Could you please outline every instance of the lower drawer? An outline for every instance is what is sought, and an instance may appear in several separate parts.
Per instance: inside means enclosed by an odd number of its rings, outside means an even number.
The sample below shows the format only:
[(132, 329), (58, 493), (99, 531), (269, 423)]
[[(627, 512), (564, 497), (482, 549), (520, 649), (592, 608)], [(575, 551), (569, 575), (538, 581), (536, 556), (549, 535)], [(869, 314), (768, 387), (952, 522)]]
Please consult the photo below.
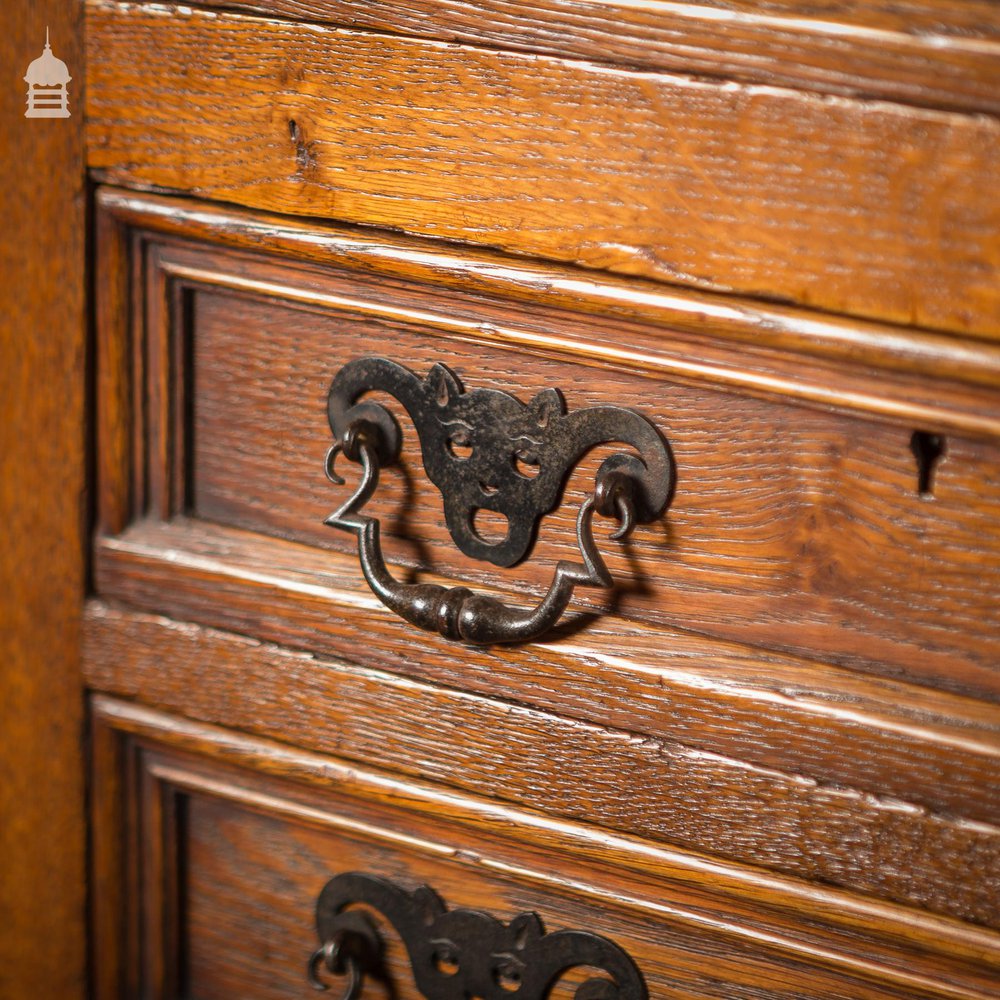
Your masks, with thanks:
[[(186, 720), (105, 696), (93, 697), (94, 907), (97, 997), (286, 998), (314, 995), (306, 980), (306, 961), (317, 945), (313, 909), (322, 886), (335, 874), (357, 870), (391, 880), (408, 891), (427, 883), (451, 907), (488, 912), (506, 925), (520, 912), (537, 912), (548, 931), (582, 929), (607, 937), (633, 956), (653, 998), (784, 998), (979, 997), (995, 996), (997, 935), (949, 920), (737, 866), (458, 793)], [(386, 948), (385, 980), (366, 979), (362, 1000), (417, 999), (406, 950), (388, 922), (373, 913)], [(559, 988), (571, 994), (572, 976)]]

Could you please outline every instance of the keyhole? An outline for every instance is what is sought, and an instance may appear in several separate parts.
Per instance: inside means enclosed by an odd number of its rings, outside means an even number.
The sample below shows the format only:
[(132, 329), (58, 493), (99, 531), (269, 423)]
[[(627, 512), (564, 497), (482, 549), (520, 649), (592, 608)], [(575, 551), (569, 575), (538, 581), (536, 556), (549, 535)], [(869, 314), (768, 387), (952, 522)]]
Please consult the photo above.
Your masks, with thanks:
[(945, 451), (945, 437), (941, 435), (918, 430), (913, 432), (910, 444), (910, 448), (916, 459), (918, 480), (918, 492), (923, 497), (929, 497), (933, 495), (933, 479), (935, 466)]

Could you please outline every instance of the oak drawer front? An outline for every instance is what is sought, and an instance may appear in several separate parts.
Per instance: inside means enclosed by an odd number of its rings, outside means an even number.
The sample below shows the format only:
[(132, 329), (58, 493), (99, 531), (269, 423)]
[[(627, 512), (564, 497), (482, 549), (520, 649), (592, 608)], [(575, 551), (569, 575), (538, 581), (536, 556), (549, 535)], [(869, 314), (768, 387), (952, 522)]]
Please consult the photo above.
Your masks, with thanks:
[[(116, 183), (154, 185), (263, 209), (377, 225), (704, 288), (772, 297), (844, 313), (996, 338), (1000, 333), (996, 244), (999, 208), (987, 181), (1000, 170), (1000, 125), (993, 117), (679, 75), (582, 59), (456, 45), (277, 19), (175, 7), (92, 0), (88, 3), (88, 163)], [(974, 90), (989, 85), (991, 42), (974, 49)], [(878, 61), (883, 49), (870, 45), (865, 65)]]
[[(963, 368), (938, 342), (914, 340), (926, 354), (909, 360), (876, 348), (859, 364), (847, 349), (840, 358), (746, 346), (716, 324), (709, 303), (686, 303), (704, 314), (698, 335), (610, 315), (573, 314), (505, 294), (483, 263), (474, 294), (446, 287), (450, 262), (421, 247), (421, 265), (434, 286), (380, 273), (364, 259), (418, 256), (415, 246), (383, 240), (347, 252), (333, 231), (299, 230), (300, 243), (327, 241), (331, 266), (301, 261), (292, 246), (283, 258), (224, 247), (228, 233), (243, 230), (245, 244), (272, 239), (277, 223), (216, 211), (205, 242), (153, 232), (167, 214), (196, 216), (204, 229), (209, 208), (129, 199), (106, 195), (102, 227), (103, 288), (105, 524), (114, 532), (142, 513), (166, 519), (178, 514), (351, 555), (354, 540), (321, 523), (348, 496), (323, 478), (323, 457), (332, 442), (325, 414), (326, 391), (338, 368), (361, 355), (382, 354), (422, 374), (444, 360), (473, 388), (500, 388), (526, 401), (544, 388), (561, 387), (571, 410), (597, 404), (634, 405), (667, 435), (677, 466), (677, 489), (669, 512), (656, 524), (638, 529), (625, 548), (600, 541), (619, 588), (612, 603), (600, 592), (579, 590), (573, 606), (620, 621), (625, 618), (814, 657), (871, 673), (994, 698), (1000, 690), (997, 593), (1000, 589), (1000, 449), (991, 429), (998, 420), (990, 350), (982, 348), (985, 366)], [(374, 501), (393, 562), (504, 590), (527, 603), (547, 584), (555, 560), (573, 555), (573, 518), (605, 452), (595, 451), (574, 471), (562, 507), (544, 521), (534, 556), (515, 569), (502, 572), (461, 556), (442, 525), (441, 496), (427, 480), (410, 430), (401, 471), (386, 470)], [(922, 484), (911, 438), (915, 431), (945, 434), (943, 455)], [(604, 284), (600, 294), (625, 300), (645, 289)], [(935, 351), (956, 369), (952, 377), (934, 377)], [(567, 275), (542, 272), (534, 283), (555, 285)], [(785, 317), (807, 331), (813, 318)], [(119, 305), (131, 294), (133, 318)], [(861, 330), (876, 346), (879, 330)]]
[[(550, 930), (581, 928), (606, 936), (633, 956), (653, 997), (688, 998), (986, 998), (994, 973), (982, 957), (992, 946), (992, 934), (790, 881), (763, 878), (751, 869), (730, 868), (623, 838), (596, 836), (590, 827), (562, 824), (354, 766), (99, 696), (93, 703), (96, 910), (97, 996), (273, 998), (311, 995), (305, 980), (305, 961), (318, 943), (313, 924), (316, 896), (330, 876), (356, 870), (392, 880), (408, 890), (429, 883), (452, 908), (472, 906), (508, 923), (519, 912), (536, 911)], [(416, 999), (410, 969), (400, 942), (382, 920), (392, 994), (377, 980), (367, 980), (363, 996)]]

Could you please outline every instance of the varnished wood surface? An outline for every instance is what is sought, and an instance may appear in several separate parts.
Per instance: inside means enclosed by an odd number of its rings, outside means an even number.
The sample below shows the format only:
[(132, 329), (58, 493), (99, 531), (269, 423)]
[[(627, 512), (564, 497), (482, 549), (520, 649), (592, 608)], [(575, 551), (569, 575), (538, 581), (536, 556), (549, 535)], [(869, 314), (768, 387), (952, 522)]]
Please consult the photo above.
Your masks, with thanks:
[[(995, 707), (930, 689), (870, 678), (816, 662), (767, 654), (739, 645), (715, 642), (673, 629), (651, 629), (590, 620), (585, 634), (563, 634), (561, 641), (497, 650), (471, 649), (427, 634), (419, 640), (371, 595), (351, 557), (334, 555), (229, 529), (193, 525), (147, 525), (102, 544), (97, 564), (102, 591), (146, 608), (319, 654), (346, 658), (370, 667), (547, 709), (582, 720), (673, 738), (693, 747), (879, 795), (914, 798), (935, 811), (997, 823), (996, 781), (986, 780), (996, 767), (998, 722)], [(109, 610), (91, 621), (91, 639), (123, 629), (139, 645), (133, 667), (141, 673), (149, 642), (181, 640), (140, 620), (128, 625)], [(120, 674), (107, 666), (113, 658), (107, 650), (87, 664), (109, 683), (131, 685), (125, 693), (139, 695), (138, 681), (128, 679), (132, 656), (121, 650)], [(947, 758), (948, 781), (942, 783), (940, 754)], [(359, 653), (358, 635), (370, 637)]]
[[(551, 310), (544, 304), (502, 298), (508, 285), (491, 281), (484, 263), (474, 297), (424, 283), (437, 274), (448, 276), (450, 261), (424, 261), (419, 283), (368, 276), (366, 259), (337, 258), (338, 272), (142, 236), (142, 218), (160, 221), (167, 200), (155, 201), (144, 217), (134, 200), (108, 193), (101, 202), (121, 226), (105, 221), (101, 233), (103, 430), (102, 524), (112, 533), (126, 526), (130, 511), (167, 515), (187, 508), (204, 518), (349, 552), (354, 542), (321, 524), (342, 495), (321, 474), (328, 441), (324, 397), (335, 370), (353, 357), (380, 352), (423, 373), (445, 358), (471, 387), (504, 387), (525, 400), (546, 385), (564, 389), (570, 407), (636, 402), (671, 440), (678, 469), (677, 495), (661, 525), (639, 530), (626, 550), (602, 542), (620, 588), (615, 598), (581, 590), (574, 606), (686, 627), (708, 634), (829, 659), (880, 675), (905, 677), (961, 692), (997, 697), (999, 550), (994, 526), (1000, 505), (1000, 445), (986, 437), (986, 422), (997, 419), (995, 388), (934, 376), (933, 353), (908, 355), (906, 372), (872, 371), (877, 358), (894, 354), (873, 332), (857, 361), (849, 351), (823, 361), (712, 338), (712, 318), (705, 318), (695, 342), (686, 331)], [(461, 558), (441, 524), (441, 496), (427, 483), (414, 442), (404, 450), (406, 474), (387, 470), (372, 508), (386, 520), (389, 552), (398, 561), (521, 592), (545, 587), (555, 561), (571, 552), (576, 504), (591, 486), (596, 456), (582, 465), (560, 510), (545, 521), (536, 557), (504, 574)], [(947, 430), (950, 424), (977, 436), (949, 435), (928, 496), (921, 496), (910, 437), (914, 429)], [(822, 385), (841, 413), (820, 406), (813, 393)], [(683, 311), (676, 297), (661, 322)], [(212, 236), (227, 230), (217, 212)]]
[[(477, 301), (484, 297), (539, 307), (601, 317), (603, 322), (632, 321), (668, 330), (674, 338), (687, 338), (683, 351), (670, 358), (662, 336), (624, 347), (602, 339), (574, 352), (570, 341), (560, 346), (605, 368), (622, 361), (757, 391), (777, 392), (844, 408), (881, 413), (902, 423), (923, 419), (933, 426), (1000, 437), (997, 394), (977, 392), (978, 387), (1000, 388), (1000, 348), (991, 343), (829, 315), (760, 301), (671, 288), (651, 281), (582, 271), (568, 266), (519, 259), (472, 248), (452, 248), (431, 241), (248, 210), (179, 197), (167, 197), (104, 186), (97, 190), (101, 231), (98, 246), (122, 255), (126, 239), (160, 244), (159, 235), (207, 241), (216, 247), (261, 252), (337, 270), (369, 276), (384, 299), (400, 280), (452, 291)], [(101, 312), (101, 328), (120, 327), (127, 302), (128, 264), (111, 254), (100, 265), (110, 276), (98, 288), (109, 293)], [(218, 257), (233, 262), (232, 271), (204, 260), (186, 262), (186, 269), (217, 285), (247, 289), (246, 258)], [(512, 327), (479, 325), (478, 338), (529, 350), (531, 339), (518, 339)], [(717, 345), (737, 344), (745, 372), (725, 371)], [(469, 330), (452, 308), (448, 336), (469, 339)], [(760, 370), (764, 358), (785, 359), (785, 367), (772, 371)], [(872, 369), (876, 369), (878, 390), (860, 391)], [(896, 389), (895, 373), (917, 376)], [(635, 326), (629, 327), (630, 340), (642, 337)], [(557, 338), (549, 336), (549, 347), (561, 345)], [(170, 268), (169, 255), (158, 264)]]
[[(86, 0), (91, 86), (87, 154), (94, 178), (132, 187), (100, 190), (96, 223), (97, 536), (84, 668), (93, 698), (93, 864), (96, 997), (304, 997), (314, 896), (328, 876), (349, 866), (439, 888), (450, 902), (606, 932), (636, 954), (657, 999), (990, 998), (1000, 981), (1000, 646), (1000, 395), (999, 204), (987, 179), (1000, 171), (1000, 18), (981, 0), (806, 4), (798, 0), (623, 4), (259, 0), (189, 6)], [(677, 499), (664, 524), (619, 551), (600, 538), (621, 586), (612, 600), (581, 592), (570, 620), (550, 641), (508, 650), (465, 649), (399, 623), (366, 590), (350, 544), (319, 524), (341, 497), (322, 477), (326, 390), (337, 367), (360, 353), (384, 353), (420, 371), (446, 359), (470, 388), (563, 389), (571, 407), (622, 401), (647, 411), (671, 438), (679, 470)], [(588, 491), (597, 459), (583, 465), (531, 563), (507, 575), (446, 555), (439, 503), (413, 453), (401, 474), (385, 474), (378, 500), (397, 574), (440, 572), (526, 604), (568, 549), (575, 503)], [(947, 435), (931, 489), (919, 497), (909, 439), (915, 429)], [(405, 963), (390, 949), (403, 1000), (411, 1000)]]
[(705, 288), (784, 299), (824, 309), (991, 337), (1000, 336), (1000, 301), (995, 240), (1000, 214), (986, 179), (1000, 169), (1000, 125), (996, 119), (619, 68), (546, 56), (501, 52), (222, 13), (89, 0), (88, 162), (113, 181), (168, 187), (254, 207), (373, 224)]
[[(410, 887), (428, 881), (454, 906), (474, 906), (508, 919), (521, 910), (538, 910), (550, 929), (579, 926), (612, 936), (635, 956), (655, 997), (800, 998), (950, 997), (986, 1000), (995, 978), (996, 935), (947, 921), (687, 855), (413, 783), (372, 771), (101, 697), (94, 701), (96, 730), (102, 743), (118, 745), (124, 782), (118, 791), (95, 800), (98, 830), (133, 803), (149, 840), (161, 847), (107, 860), (106, 878), (147, 884), (154, 909), (143, 917), (129, 900), (147, 942), (141, 975), (154, 997), (173, 985), (194, 997), (298, 995), (303, 957), (313, 946), (312, 902), (328, 876), (353, 867), (400, 880)], [(390, 960), (400, 997), (411, 997), (409, 974), (390, 940)], [(126, 949), (121, 959), (134, 969), (141, 965)]]
[(205, 6), (432, 38), (636, 66), (870, 98), (875, 96), (924, 105), (994, 112), (998, 111), (998, 56), (1000, 52), (1000, 19), (993, 4), (979, 0), (961, 4), (950, 0), (904, 3), (814, 3), (709, 2), (633, 4), (610, 2), (445, 2), (414, 0), (406, 4), (346, 0), (202, 0)]
[[(386, 355), (422, 374), (445, 358), (468, 386), (508, 390), (526, 402), (547, 386), (563, 389), (570, 408), (640, 401), (640, 409), (668, 438), (678, 468), (678, 486), (668, 514), (618, 547), (600, 529), (601, 547), (619, 587), (614, 595), (583, 588), (574, 604), (801, 654), (821, 656), (884, 676), (897, 676), (997, 699), (1000, 694), (1000, 538), (994, 529), (1000, 515), (1000, 445), (951, 437), (935, 476), (933, 500), (919, 495), (910, 431), (692, 387), (624, 371), (603, 371), (557, 358), (530, 359), (480, 345), (444, 343), (413, 325), (340, 315), (313, 314), (236, 296), (205, 294), (194, 302), (190, 510), (202, 518), (348, 552), (356, 549), (356, 539), (322, 524), (354, 486), (333, 489), (322, 476), (324, 454), (332, 441), (326, 426), (325, 394), (333, 374), (348, 360), (371, 353)], [(561, 507), (542, 522), (538, 544), (529, 561), (507, 572), (460, 556), (443, 523), (442, 501), (414, 450), (384, 474), (368, 511), (385, 522), (386, 548), (393, 560), (508, 590), (525, 604), (547, 587), (557, 560), (575, 555), (574, 528), (577, 508), (590, 491), (603, 449), (593, 452), (575, 471)], [(418, 448), (411, 431), (407, 448)]]
[[(83, 166), (83, 59), (81, 7), (71, 0), (9, 0), (3, 5), (0, 63), (5, 69), (0, 94), (0, 154), (4, 163), (0, 239), (0, 914), (0, 995), (6, 1000), (34, 1000), (43, 995), (82, 999), (86, 994), (85, 855), (82, 683), (79, 674), (79, 642), (84, 568), (85, 466), (84, 365), (85, 324), (85, 193)], [(30, 62), (42, 53), (48, 23), (54, 52), (69, 65), (70, 119), (25, 119), (26, 85), (21, 80)]]
[[(761, 690), (755, 708), (728, 710), (723, 698), (714, 699), (714, 719), (698, 718), (693, 698), (661, 675), (659, 700), (648, 694), (645, 714), (631, 708), (625, 685), (654, 668), (635, 657), (618, 665), (618, 676), (602, 678), (593, 654), (556, 647), (548, 653), (549, 666), (576, 663), (578, 688), (591, 688), (593, 701), (583, 720), (523, 706), (530, 701), (573, 709), (564, 694), (548, 694), (540, 683), (517, 690), (518, 707), (498, 698), (509, 682), (497, 668), (491, 687), (460, 664), (436, 672), (451, 689), (401, 679), (373, 668), (299, 655), (217, 632), (95, 606), (88, 616), (86, 669), (89, 684), (212, 723), (279, 739), (549, 813), (843, 887), (998, 926), (999, 804), (966, 807), (961, 798), (976, 799), (998, 784), (1000, 744), (996, 732), (980, 731), (981, 753), (971, 752), (969, 718), (951, 726), (919, 725), (919, 712), (909, 705), (909, 747), (888, 718), (853, 723), (853, 774), (820, 764), (815, 744), (841, 749), (834, 719), (824, 719), (820, 698), (799, 710), (801, 724), (812, 714), (814, 733), (799, 757), (772, 742), (769, 754), (759, 732), (780, 722)], [(947, 768), (954, 801), (944, 812), (932, 807), (941, 770)], [(905, 782), (894, 788), (882, 776), (872, 781), (862, 761), (879, 761), (879, 770), (905, 769)], [(628, 716), (629, 730), (609, 726), (607, 716)], [(476, 697), (458, 689), (485, 686), (487, 693)], [(542, 655), (532, 658), (542, 680), (546, 664)], [(904, 870), (896, 865), (899, 851), (910, 859)], [(803, 766), (822, 776), (818, 782), (801, 773)], [(742, 692), (749, 702), (756, 692), (748, 684)], [(396, 670), (413, 672), (396, 657)], [(750, 763), (767, 755), (766, 767)], [(863, 790), (848, 786), (860, 777)]]

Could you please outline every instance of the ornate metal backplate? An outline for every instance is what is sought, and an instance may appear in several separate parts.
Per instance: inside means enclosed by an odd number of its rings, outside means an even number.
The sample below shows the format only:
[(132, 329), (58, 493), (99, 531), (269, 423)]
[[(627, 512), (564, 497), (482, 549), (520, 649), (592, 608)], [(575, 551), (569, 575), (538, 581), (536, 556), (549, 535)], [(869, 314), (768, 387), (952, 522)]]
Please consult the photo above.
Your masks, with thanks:
[[(566, 478), (580, 458), (598, 444), (621, 442), (634, 447), (639, 456), (614, 456), (613, 467), (627, 470), (637, 480), (636, 517), (644, 523), (661, 514), (668, 502), (673, 481), (669, 450), (654, 426), (638, 413), (621, 407), (599, 406), (568, 412), (560, 391), (547, 387), (526, 404), (504, 391), (484, 387), (465, 392), (456, 375), (443, 364), (435, 364), (424, 378), (385, 358), (364, 358), (346, 364), (336, 376), (329, 392), (328, 415), (334, 438), (342, 440), (350, 424), (359, 419), (374, 419), (386, 433), (389, 453), (381, 456), (383, 466), (395, 460), (400, 441), (398, 428), (391, 429), (372, 403), (355, 404), (364, 393), (384, 390), (403, 404), (418, 433), (425, 471), (442, 494), (446, 524), (455, 543), (466, 555), (504, 567), (514, 566), (530, 552), (540, 518), (558, 505)], [(477, 510), (489, 510), (505, 516), (509, 530), (501, 541), (487, 541), (476, 532), (474, 521)]]
[[(316, 924), (321, 945), (310, 962), (310, 979), (319, 989), (324, 987), (316, 975), (318, 964), (325, 963), (329, 971), (351, 974), (351, 993), (356, 994), (364, 974), (382, 978), (385, 972), (379, 968), (381, 948), (373, 947), (369, 930), (359, 926), (359, 903), (375, 910), (391, 924), (408, 950), (415, 984), (426, 1000), (543, 1000), (566, 972), (576, 967), (588, 967), (606, 974), (587, 978), (575, 991), (576, 1000), (646, 1000), (647, 992), (643, 977), (629, 955), (614, 942), (590, 932), (569, 930), (546, 933), (537, 913), (522, 913), (507, 924), (486, 913), (465, 909), (447, 910), (439, 896), (427, 886), (409, 892), (384, 879), (361, 873), (345, 873), (328, 881), (317, 901)], [(338, 942), (336, 950), (330, 950), (330, 942)]]
[[(562, 615), (577, 585), (611, 587), (613, 582), (593, 539), (592, 519), (595, 512), (622, 521), (615, 538), (625, 537), (636, 523), (658, 518), (671, 498), (674, 476), (669, 446), (651, 423), (635, 411), (602, 405), (569, 412), (557, 389), (544, 389), (526, 404), (495, 388), (464, 392), (456, 376), (445, 365), (435, 364), (424, 379), (386, 358), (366, 358), (347, 363), (335, 377), (328, 396), (328, 415), (335, 442), (327, 454), (326, 469), (332, 483), (344, 483), (334, 469), (339, 453), (363, 465), (363, 479), (355, 492), (325, 523), (357, 535), (361, 567), (372, 590), (386, 606), (414, 625), (468, 643), (487, 644), (529, 640), (546, 633)], [(380, 390), (402, 403), (417, 430), (425, 470), (442, 494), (446, 523), (453, 540), (465, 554), (505, 567), (517, 563), (531, 550), (540, 518), (559, 503), (566, 479), (576, 462), (596, 444), (625, 443), (636, 452), (616, 452), (600, 463), (593, 495), (583, 502), (577, 520), (577, 540), (582, 562), (559, 561), (547, 595), (533, 609), (512, 608), (494, 598), (473, 594), (468, 588), (399, 582), (391, 575), (382, 556), (379, 521), (361, 512), (378, 484), (380, 469), (398, 459), (403, 436), (394, 417), (383, 405), (360, 397)], [(481, 536), (474, 521), (482, 509), (503, 515), (507, 526), (503, 538), (492, 541)]]

